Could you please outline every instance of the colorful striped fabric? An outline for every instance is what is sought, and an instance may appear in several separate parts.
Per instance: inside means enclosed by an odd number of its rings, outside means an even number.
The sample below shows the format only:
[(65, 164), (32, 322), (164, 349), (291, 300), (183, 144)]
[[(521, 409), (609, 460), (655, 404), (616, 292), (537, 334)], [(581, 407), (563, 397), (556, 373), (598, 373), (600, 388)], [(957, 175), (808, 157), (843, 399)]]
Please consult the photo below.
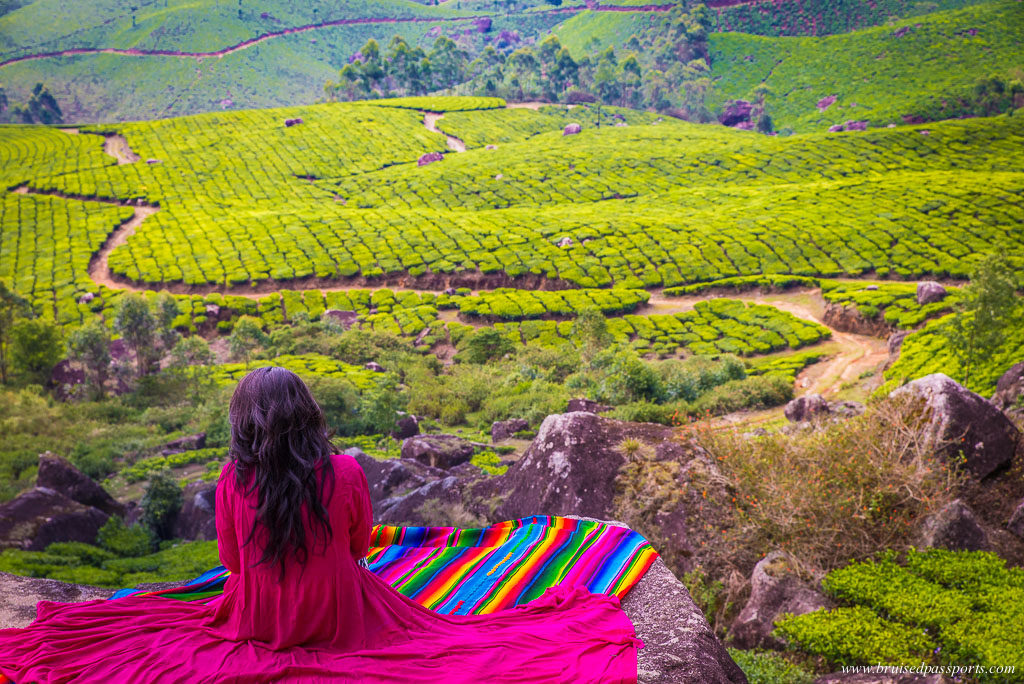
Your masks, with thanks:
[[(370, 536), (369, 569), (406, 596), (437, 612), (449, 614), (483, 614), (505, 609), (536, 599), (548, 588), (557, 585), (585, 587), (588, 591), (624, 597), (657, 558), (657, 553), (641, 535), (629, 529), (600, 522), (548, 516), (535, 516), (481, 528), (375, 526)], [(120, 590), (113, 598), (134, 595), (158, 595), (181, 600), (205, 600), (220, 594), (229, 573), (221, 566), (180, 587), (160, 591)]]

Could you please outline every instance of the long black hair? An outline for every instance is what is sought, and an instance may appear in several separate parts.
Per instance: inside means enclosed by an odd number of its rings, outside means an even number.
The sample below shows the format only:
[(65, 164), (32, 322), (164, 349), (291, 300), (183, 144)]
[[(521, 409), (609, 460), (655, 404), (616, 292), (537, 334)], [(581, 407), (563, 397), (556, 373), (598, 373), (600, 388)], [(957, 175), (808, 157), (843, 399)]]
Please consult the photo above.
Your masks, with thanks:
[[(285, 573), (285, 561), (291, 554), (304, 566), (311, 550), (320, 542), (326, 548), (333, 535), (325, 504), (332, 496), (335, 476), (330, 457), (333, 452), (322, 411), (304, 382), (292, 372), (280, 367), (266, 367), (253, 370), (241, 380), (231, 399), (229, 415), (231, 427), (230, 457), (234, 464), (238, 488), (248, 496), (255, 491), (257, 498), (256, 519), (243, 544), (263, 543), (260, 564), (280, 565), (282, 581)], [(306, 520), (312, 538), (308, 540)]]

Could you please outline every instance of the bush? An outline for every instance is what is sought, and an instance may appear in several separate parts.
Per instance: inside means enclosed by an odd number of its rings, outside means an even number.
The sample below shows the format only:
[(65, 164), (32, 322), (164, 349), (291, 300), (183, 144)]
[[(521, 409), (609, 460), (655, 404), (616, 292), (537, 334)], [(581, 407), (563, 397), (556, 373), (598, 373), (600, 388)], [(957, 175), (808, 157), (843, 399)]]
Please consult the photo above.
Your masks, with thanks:
[(119, 516), (111, 516), (97, 534), (97, 543), (105, 550), (119, 557), (135, 557), (145, 555), (152, 550), (154, 539), (150, 532), (143, 527), (138, 525), (127, 527)]
[(774, 375), (768, 375), (730, 381), (707, 392), (690, 405), (689, 410), (692, 415), (721, 415), (743, 409), (766, 408), (783, 404), (793, 398), (793, 387), (790, 379)]
[(783, 654), (770, 651), (751, 651), (729, 648), (728, 652), (735, 662), (746, 674), (749, 684), (812, 684), (816, 675), (787, 660)]
[(183, 503), (183, 497), (181, 488), (167, 470), (153, 475), (140, 502), (143, 513), (142, 520), (158, 539), (166, 539), (170, 538), (172, 524)]

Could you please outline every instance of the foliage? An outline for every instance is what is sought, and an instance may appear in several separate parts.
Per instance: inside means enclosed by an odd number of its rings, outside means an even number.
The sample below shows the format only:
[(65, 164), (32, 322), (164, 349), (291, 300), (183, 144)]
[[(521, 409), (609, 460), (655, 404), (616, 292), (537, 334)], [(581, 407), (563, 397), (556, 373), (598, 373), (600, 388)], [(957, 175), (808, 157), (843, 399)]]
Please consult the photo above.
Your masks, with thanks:
[[(110, 554), (120, 557), (137, 557), (145, 555), (151, 552), (155, 539), (151, 531), (140, 525), (126, 526), (120, 516), (111, 516), (99, 531), (97, 535), (96, 543)], [(79, 558), (87, 561), (91, 565), (97, 565), (110, 558), (101, 558), (79, 554)]]
[[(847, 606), (779, 620), (776, 632), (801, 648), (839, 664), (914, 664), (931, 661), (954, 666), (969, 663), (992, 667), (1014, 662), (1021, 657), (1024, 637), (1020, 598), (1024, 597), (1024, 573), (1018, 568), (1007, 568), (1004, 560), (990, 553), (931, 549), (921, 552), (911, 549), (901, 564), (894, 554), (883, 554), (878, 559), (855, 563), (832, 571), (823, 582), (826, 591)], [(1005, 680), (1020, 681), (1019, 673)]]
[(750, 684), (811, 684), (815, 678), (814, 674), (791, 662), (782, 654), (772, 651), (741, 650), (734, 648), (728, 648), (729, 655), (744, 672)]
[(92, 319), (83, 326), (73, 331), (68, 340), (68, 349), (69, 357), (80, 362), (91, 376), (93, 391), (96, 396), (102, 397), (105, 392), (105, 385), (111, 360), (110, 351), (110, 336), (109, 332), (98, 319)]
[(954, 315), (950, 317), (944, 330), (950, 345), (956, 351), (964, 371), (963, 384), (969, 384), (972, 365), (979, 359), (989, 359), (1004, 341), (1014, 320), (1013, 316), (1017, 297), (1017, 275), (1011, 270), (1004, 254), (992, 254), (980, 263), (971, 275), (971, 281), (963, 290)]
[(118, 474), (128, 483), (136, 482), (160, 476), (160, 474), (169, 469), (197, 463), (223, 462), (227, 456), (227, 447), (211, 447), (209, 448), (189, 450), (165, 456), (152, 456), (141, 459), (132, 464), (121, 469)]
[(863, 317), (871, 319), (881, 315), (885, 321), (899, 328), (908, 329), (914, 328), (927, 319), (946, 312), (957, 305), (962, 292), (957, 288), (949, 288), (947, 296), (940, 301), (922, 305), (917, 304), (916, 293), (917, 285), (913, 283), (861, 283), (834, 281), (822, 279), (821, 284), (823, 298), (827, 301), (844, 307), (855, 306)]
[(475, 465), (486, 473), (495, 476), (504, 475), (509, 466), (500, 464), (500, 456), (492, 450), (485, 450), (475, 453), (469, 462)]
[(861, 416), (814, 431), (790, 434), (770, 434), (752, 440), (735, 431), (705, 429), (701, 423), (688, 428), (715, 457), (716, 463), (736, 493), (731, 503), (736, 523), (723, 536), (723, 554), (764, 553), (778, 548), (791, 553), (809, 574), (834, 567), (846, 559), (867, 557), (878, 549), (909, 544), (918, 521), (952, 499), (958, 479), (936, 455), (919, 430), (924, 408), (916, 401), (890, 401), (874, 404)]
[(12, 289), (7, 279), (0, 279), (0, 383), (6, 384), (8, 380), (9, 350), (12, 332), (16, 319), (31, 312), (30, 303)]
[(10, 361), (13, 370), (21, 375), (25, 381), (43, 385), (49, 384), (50, 376), (54, 367), (63, 356), (65, 347), (60, 328), (47, 319), (22, 319), (12, 326), (10, 336)]
[(492, 360), (501, 358), (513, 351), (513, 343), (496, 329), (484, 327), (479, 329), (464, 342), (464, 360), (470, 363), (481, 364)]
[(171, 535), (171, 526), (176, 515), (181, 508), (183, 501), (182, 489), (167, 471), (160, 471), (150, 476), (149, 482), (140, 503), (143, 513), (143, 522), (158, 539), (169, 539)]

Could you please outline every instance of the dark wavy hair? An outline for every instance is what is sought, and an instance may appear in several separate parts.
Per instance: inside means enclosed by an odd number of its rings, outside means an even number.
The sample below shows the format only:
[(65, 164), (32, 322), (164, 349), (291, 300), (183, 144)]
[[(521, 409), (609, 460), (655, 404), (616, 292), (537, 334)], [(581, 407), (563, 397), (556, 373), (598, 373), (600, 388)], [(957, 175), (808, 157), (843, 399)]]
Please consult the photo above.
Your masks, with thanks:
[[(257, 498), (256, 520), (243, 545), (265, 542), (259, 564), (280, 565), (282, 581), (285, 573), (285, 560), (291, 555), (303, 566), (312, 550), (321, 542), (326, 549), (333, 535), (325, 504), (333, 493), (335, 475), (330, 456), (334, 453), (322, 410), (303, 381), (292, 372), (280, 367), (265, 367), (253, 370), (241, 380), (231, 399), (229, 415), (231, 430), (229, 456), (233, 462), (239, 489), (249, 496), (255, 491)], [(257, 541), (260, 526), (264, 532)]]

